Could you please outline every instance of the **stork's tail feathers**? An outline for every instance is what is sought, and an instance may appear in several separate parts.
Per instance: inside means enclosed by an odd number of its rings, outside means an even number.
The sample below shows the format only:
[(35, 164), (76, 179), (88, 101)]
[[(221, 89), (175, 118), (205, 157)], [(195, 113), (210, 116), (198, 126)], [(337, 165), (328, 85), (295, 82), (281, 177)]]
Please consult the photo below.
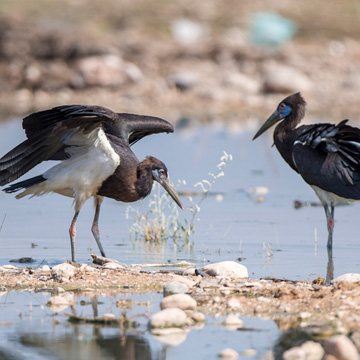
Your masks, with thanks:
[(42, 182), (46, 180), (42, 175), (40, 175), (11, 185), (2, 190), (6, 192), (7, 193), (12, 193), (17, 191), (21, 189), (25, 189), (29, 187)]

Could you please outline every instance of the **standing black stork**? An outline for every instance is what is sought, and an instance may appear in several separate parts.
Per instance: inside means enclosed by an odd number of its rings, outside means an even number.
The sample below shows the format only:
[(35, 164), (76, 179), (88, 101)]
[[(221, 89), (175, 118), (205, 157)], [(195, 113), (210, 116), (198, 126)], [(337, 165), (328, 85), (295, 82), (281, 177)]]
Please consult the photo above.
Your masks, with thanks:
[(327, 248), (332, 250), (332, 243), (334, 224), (334, 208), (337, 203), (360, 200), (360, 129), (347, 125), (347, 119), (336, 125), (328, 123), (298, 126), (305, 114), (305, 107), (306, 103), (300, 93), (296, 93), (282, 100), (276, 110), (263, 125), (252, 139), (254, 140), (273, 125), (280, 121), (274, 131), (274, 142), (279, 152), (292, 169), (299, 173), (302, 177), (314, 190), (324, 207), (327, 220), (328, 236)]
[(132, 151), (130, 146), (145, 136), (156, 133), (175, 131), (173, 126), (165, 120), (154, 117), (120, 113), (116, 113), (106, 108), (98, 106), (65, 105), (32, 114), (23, 119), (23, 127), (28, 138), (0, 159), (0, 185), (5, 185), (15, 180), (43, 161), (50, 160), (60, 160), (60, 162), (41, 175), (13, 184), (3, 190), (8, 193), (24, 189), (16, 198), (21, 198), (27, 195), (38, 196), (51, 192), (74, 198), (75, 213), (69, 229), (71, 245), (72, 261), (75, 261), (75, 248), (76, 222), (81, 208), (87, 199), (93, 196), (95, 204), (95, 214), (91, 230), (103, 257), (105, 254), (100, 239), (98, 223), (100, 209), (104, 196), (123, 202), (133, 202), (146, 197), (151, 191), (154, 180), (160, 183), (182, 210), (182, 204), (170, 180), (166, 166), (159, 160), (150, 156), (140, 162)]

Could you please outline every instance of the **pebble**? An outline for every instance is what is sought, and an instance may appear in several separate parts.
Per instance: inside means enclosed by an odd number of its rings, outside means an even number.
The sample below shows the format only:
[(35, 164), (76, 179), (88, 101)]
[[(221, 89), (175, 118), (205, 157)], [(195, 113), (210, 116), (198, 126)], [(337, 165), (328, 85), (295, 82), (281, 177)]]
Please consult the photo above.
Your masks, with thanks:
[(196, 301), (189, 295), (185, 294), (174, 294), (166, 297), (161, 301), (160, 306), (161, 309), (172, 308), (178, 308), (184, 310), (195, 310), (197, 305)]
[(200, 270), (211, 276), (229, 277), (244, 278), (248, 278), (248, 271), (246, 267), (233, 261), (222, 261), (224, 262), (220, 262), (211, 264), (205, 266)]
[(348, 273), (341, 275), (332, 280), (331, 283), (334, 284), (342, 282), (350, 282), (354, 283), (356, 282), (360, 282), (360, 274), (358, 273)]
[(112, 321), (116, 320), (116, 318), (114, 314), (110, 313), (107, 313), (102, 316), (102, 317), (104, 321)]
[(109, 262), (107, 263), (102, 267), (105, 269), (115, 270), (118, 269), (124, 269), (124, 267), (120, 264), (113, 262)]
[(344, 335), (337, 335), (332, 337), (324, 344), (325, 354), (330, 355), (339, 360), (359, 360), (359, 353), (352, 341), (348, 337)]
[(241, 305), (239, 300), (235, 298), (231, 298), (226, 302), (228, 303), (226, 303), (229, 308), (234, 309), (238, 309), (242, 306)]
[(244, 356), (253, 357), (257, 355), (258, 353), (258, 351), (254, 349), (247, 349), (243, 351), (242, 350), (241, 355)]
[(177, 327), (181, 327), (187, 324), (188, 320), (186, 313), (182, 310), (177, 308), (168, 308), (154, 314), (151, 318), (149, 325), (153, 328), (158, 328)]
[(184, 45), (194, 45), (194, 44), (204, 40), (208, 37), (210, 31), (208, 27), (205, 23), (197, 22), (187, 18), (180, 18), (175, 20), (171, 24), (171, 32), (174, 39), (180, 43)]
[(180, 344), (186, 340), (186, 333), (183, 329), (179, 328), (165, 328), (163, 329), (152, 329), (151, 334), (158, 340), (163, 343), (167, 345), (174, 346), (176, 346)]
[(163, 288), (164, 296), (166, 296), (174, 294), (184, 294), (188, 292), (188, 290), (189, 290), (187, 285), (183, 283), (175, 281), (171, 281), (173, 282), (166, 283)]
[(223, 324), (224, 324), (227, 329), (230, 330), (235, 330), (243, 327), (243, 322), (237, 315), (233, 314), (229, 314), (226, 318)]
[(196, 268), (187, 268), (189, 269), (185, 269), (183, 273), (184, 275), (188, 275), (195, 276), (196, 274), (195, 275)]
[(17, 267), (13, 265), (7, 264), (8, 265), (3, 265), (2, 268), (6, 270), (9, 270), (18, 269)]
[(200, 312), (196, 311), (192, 311), (194, 312), (191, 312), (190, 316), (193, 321), (197, 323), (201, 323), (205, 322), (206, 319), (204, 314)]
[(72, 265), (67, 263), (63, 263), (58, 265), (57, 265), (52, 268), (52, 274), (55, 279), (60, 279), (65, 278), (63, 279), (68, 279), (72, 278), (75, 274), (75, 272), (76, 268)]
[(288, 350), (283, 353), (283, 360), (320, 360), (322, 359), (324, 354), (324, 350), (320, 344), (313, 341), (307, 341), (300, 346), (294, 347)]
[(239, 356), (238, 352), (237, 352), (233, 349), (229, 348), (225, 348), (219, 353), (219, 357), (225, 359), (237, 359)]
[(42, 268), (42, 271), (50, 271), (51, 270), (49, 266), (48, 265), (44, 265)]

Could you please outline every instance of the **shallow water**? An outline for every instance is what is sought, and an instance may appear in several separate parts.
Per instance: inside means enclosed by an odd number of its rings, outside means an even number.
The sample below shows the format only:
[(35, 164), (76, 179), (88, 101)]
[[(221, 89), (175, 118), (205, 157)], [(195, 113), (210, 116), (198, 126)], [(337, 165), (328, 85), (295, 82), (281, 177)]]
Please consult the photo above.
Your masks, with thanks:
[[(156, 135), (143, 139), (132, 148), (140, 159), (150, 154), (161, 159), (167, 165), (174, 183), (185, 178), (187, 185), (180, 185), (178, 191), (201, 191), (193, 185), (203, 179), (209, 179), (208, 173), (217, 171), (216, 167), (224, 150), (234, 157), (224, 170), (225, 176), (217, 179), (211, 191), (223, 193), (223, 199), (211, 195), (203, 201), (191, 242), (194, 246), (186, 246), (181, 242), (168, 241), (161, 244), (152, 244), (143, 240), (130, 241), (129, 232), (132, 222), (124, 218), (128, 205), (105, 198), (100, 218), (100, 229), (105, 250), (110, 257), (126, 263), (171, 263), (186, 260), (200, 266), (210, 262), (239, 259), (248, 268), (251, 279), (269, 276), (299, 280), (315, 279), (318, 275), (326, 276), (328, 258), (326, 249), (327, 235), (325, 216), (322, 207), (306, 207), (296, 211), (293, 205), (294, 200), (317, 201), (315, 194), (282, 159), (275, 148), (271, 148), (272, 140), (270, 134), (252, 142), (256, 128), (243, 128), (229, 129), (211, 127), (180, 131), (170, 135)], [(193, 358), (195, 351), (197, 360), (215, 358), (223, 348), (230, 347), (240, 352), (250, 348), (257, 350), (256, 359), (261, 359), (267, 351), (272, 350), (281, 333), (273, 321), (243, 318), (245, 326), (257, 331), (229, 331), (221, 325), (222, 318), (207, 317), (207, 323), (203, 328), (191, 330), (178, 346), (167, 345), (148, 333), (145, 319), (139, 319), (139, 328), (123, 333), (117, 328), (99, 327), (92, 325), (70, 325), (64, 314), (54, 315), (45, 305), (50, 293), (30, 293), (25, 291), (7, 293), (0, 298), (0, 354), (6, 359), (93, 359), (176, 359)], [(70, 258), (70, 245), (68, 237), (68, 228), (73, 215), (72, 200), (58, 195), (48, 195), (37, 198), (16, 200), (13, 195), (0, 192), (0, 222), (5, 219), (0, 234), (1, 250), (0, 265), (7, 264), (12, 258), (31, 257), (36, 260), (31, 266), (42, 264), (54, 265)], [(334, 239), (334, 276), (349, 272), (360, 272), (359, 243), (357, 236), (357, 220), (359, 216), (359, 205), (337, 207), (335, 217), (337, 221)], [(80, 213), (77, 230), (77, 261), (91, 263), (90, 252), (99, 253), (90, 230), (94, 210), (90, 199)], [(151, 314), (159, 310), (160, 294), (155, 293), (143, 295), (130, 295), (118, 294), (113, 297), (102, 295), (97, 298), (99, 315), (110, 312), (118, 316), (122, 313), (115, 305), (117, 299), (129, 297), (135, 301), (149, 301), (151, 306), (129, 310), (129, 315), (136, 311)], [(4, 154), (24, 138), (20, 121), (2, 124), (0, 130), (0, 153)], [(77, 298), (75, 308), (66, 310), (85, 316), (92, 316), (93, 306), (80, 306), (80, 300), (93, 301), (95, 299), (83, 295)], [(247, 189), (262, 185), (270, 190), (263, 203), (258, 203)], [(149, 198), (131, 205), (145, 213), (148, 209)], [(48, 168), (51, 164), (43, 164), (23, 177), (35, 176)], [(187, 208), (181, 215), (183, 221), (191, 216)], [(201, 196), (193, 196), (194, 203), (200, 202)], [(185, 207), (189, 205), (187, 198), (182, 197)], [(15, 264), (22, 267), (28, 264)]]
[(0, 332), (1, 336), (0, 345), (0, 358), (5, 359), (122, 359), (130, 360), (141, 359), (180, 359), (197, 354), (196, 359), (213, 359), (223, 349), (229, 347), (235, 349), (239, 352), (249, 349), (257, 350), (257, 359), (271, 350), (279, 334), (276, 324), (272, 321), (249, 318), (242, 318), (244, 325), (248, 330), (230, 330), (223, 326), (224, 317), (207, 317), (207, 325), (192, 329), (187, 333), (176, 337), (177, 346), (172, 346), (168, 343), (175, 339), (155, 337), (147, 329), (147, 320), (143, 317), (137, 317), (138, 327), (125, 330), (117, 327), (88, 324), (74, 325), (68, 322), (68, 314), (76, 314), (85, 317), (92, 317), (95, 313), (101, 316), (109, 312), (119, 317), (123, 310), (116, 307), (116, 300), (130, 298), (134, 301), (148, 301), (150, 306), (136, 306), (126, 312), (129, 317), (135, 314), (144, 313), (150, 316), (155, 312), (159, 310), (158, 305), (162, 297), (162, 294), (130, 295), (120, 293), (116, 296), (77, 296), (75, 305), (72, 309), (68, 308), (59, 313), (54, 312), (44, 305), (50, 297), (50, 293), (31, 293), (25, 291), (9, 293), (0, 298)]
[[(212, 127), (180, 130), (172, 134), (153, 135), (135, 144), (133, 149), (140, 159), (150, 154), (163, 160), (169, 169), (173, 182), (185, 179), (187, 184), (179, 186), (178, 191), (202, 191), (193, 185), (203, 179), (210, 179), (208, 172), (215, 173), (223, 151), (233, 155), (233, 160), (224, 168), (225, 176), (216, 180), (211, 191), (224, 193), (222, 201), (211, 195), (202, 203), (194, 235), (191, 239), (192, 247), (183, 246), (181, 242), (175, 243), (171, 240), (164, 244), (153, 244), (143, 241), (131, 241), (128, 234), (132, 221), (124, 218), (128, 205), (106, 198), (101, 209), (100, 228), (104, 248), (111, 257), (126, 263), (156, 263), (186, 260), (199, 266), (208, 262), (242, 259), (242, 263), (247, 266), (252, 279), (267, 276), (291, 278), (297, 280), (326, 276), (327, 253), (326, 249), (327, 235), (325, 216), (322, 207), (308, 207), (296, 210), (293, 205), (293, 200), (318, 201), (313, 191), (282, 159), (275, 148), (271, 148), (272, 141), (270, 133), (255, 141), (251, 141), (255, 128), (231, 128)], [(42, 263), (52, 265), (70, 258), (70, 246), (68, 236), (68, 228), (73, 215), (72, 199), (55, 194), (36, 198), (16, 200), (14, 195), (0, 192), (0, 222), (5, 218), (0, 235), (1, 246), (0, 265), (9, 263), (9, 260), (27, 256), (36, 259), (35, 265)], [(357, 222), (360, 214), (358, 205), (338, 207), (335, 212), (336, 225), (334, 239), (334, 276), (349, 272), (360, 272), (359, 248), (360, 242), (357, 238)], [(83, 208), (78, 218), (76, 252), (78, 262), (90, 262), (90, 252), (99, 253), (90, 230), (93, 216), (93, 205), (90, 198)], [(3, 154), (24, 138), (20, 122), (14, 121), (3, 124), (0, 129), (0, 153)], [(263, 203), (258, 203), (248, 193), (248, 188), (263, 186), (270, 189)], [(39, 166), (23, 177), (26, 178), (41, 173), (52, 164), (46, 163)], [(148, 199), (131, 205), (144, 213), (148, 210)], [(180, 216), (190, 219), (191, 213), (186, 209)], [(194, 204), (200, 200), (200, 196), (193, 196)], [(187, 198), (182, 197), (185, 207), (189, 205)]]

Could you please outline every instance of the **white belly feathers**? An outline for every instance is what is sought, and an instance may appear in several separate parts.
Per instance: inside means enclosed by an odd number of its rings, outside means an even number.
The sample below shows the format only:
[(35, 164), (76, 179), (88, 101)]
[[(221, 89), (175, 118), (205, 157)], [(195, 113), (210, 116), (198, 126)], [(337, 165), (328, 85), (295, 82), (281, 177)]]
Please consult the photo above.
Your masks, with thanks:
[(112, 175), (120, 163), (120, 156), (115, 152), (101, 127), (100, 127), (85, 135), (82, 131), (77, 132), (67, 143), (70, 147), (66, 150), (70, 158), (65, 160), (46, 171), (42, 176), (47, 180), (43, 182), (30, 187), (16, 197), (20, 197), (28, 195), (39, 196), (49, 192), (55, 192), (67, 196), (75, 198), (75, 210), (80, 209), (84, 202), (90, 197), (95, 195), (105, 179)]

